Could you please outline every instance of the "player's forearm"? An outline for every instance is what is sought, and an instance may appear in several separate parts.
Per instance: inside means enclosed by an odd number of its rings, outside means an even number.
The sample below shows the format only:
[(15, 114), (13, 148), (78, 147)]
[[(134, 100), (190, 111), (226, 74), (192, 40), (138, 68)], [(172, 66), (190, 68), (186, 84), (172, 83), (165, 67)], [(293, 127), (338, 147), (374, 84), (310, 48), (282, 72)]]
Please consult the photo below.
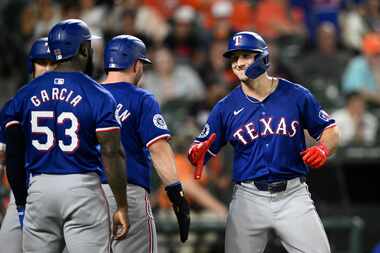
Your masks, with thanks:
[(329, 155), (331, 155), (335, 153), (337, 148), (339, 144), (340, 138), (339, 130), (337, 126), (333, 127), (331, 127), (324, 130), (320, 139), (320, 142), (325, 144), (330, 152)]
[(156, 170), (164, 185), (168, 185), (177, 181), (179, 181), (177, 176), (176, 169), (175, 161), (173, 152), (169, 144), (166, 140), (162, 139), (152, 144), (149, 148), (154, 166)]
[(27, 189), (28, 175), (25, 168), (25, 139), (23, 131), (20, 125), (12, 125), (6, 129), (6, 146), (7, 144), (6, 153), (6, 171), (9, 183), (11, 187), (15, 197), (15, 201), (17, 206), (25, 206), (26, 202), (27, 194)]
[(103, 154), (103, 160), (105, 164), (106, 169), (105, 170), (109, 184), (115, 197), (118, 207), (123, 207), (127, 206), (126, 197), (127, 197), (126, 192), (127, 177), (125, 172), (123, 160), (119, 153), (116, 153), (111, 155), (107, 155)]
[[(124, 163), (120, 151), (120, 136), (118, 132), (114, 134), (104, 134), (107, 136), (101, 136), (100, 139), (98, 133), (98, 137), (101, 147), (101, 152), (106, 174), (107, 176), (108, 182), (114, 195), (115, 199), (117, 203), (118, 207), (126, 207), (127, 205), (126, 186), (127, 182), (127, 178)], [(103, 133), (99, 135), (104, 135)]]

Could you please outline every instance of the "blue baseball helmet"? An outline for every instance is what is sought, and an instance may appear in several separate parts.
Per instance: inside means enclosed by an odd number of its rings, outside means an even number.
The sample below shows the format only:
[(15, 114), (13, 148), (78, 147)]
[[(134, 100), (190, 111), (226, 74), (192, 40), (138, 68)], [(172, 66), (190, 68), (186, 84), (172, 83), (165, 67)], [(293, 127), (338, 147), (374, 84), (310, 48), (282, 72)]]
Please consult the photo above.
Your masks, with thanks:
[(104, 53), (104, 68), (106, 71), (112, 69), (127, 69), (132, 66), (135, 61), (140, 60), (144, 63), (151, 64), (151, 60), (146, 57), (146, 47), (143, 41), (136, 37), (129, 35), (120, 35), (111, 39), (107, 44)]
[(48, 42), (50, 50), (56, 61), (66, 60), (76, 55), (79, 49), (82, 42), (95, 39), (99, 39), (102, 37), (91, 35), (90, 31), (86, 23), (79, 19), (69, 19), (67, 20), (61, 21), (53, 26), (48, 35)]
[(33, 62), (37, 60), (45, 60), (54, 61), (54, 57), (51, 54), (48, 45), (48, 39), (46, 36), (35, 41), (32, 46), (29, 52), (28, 59), (27, 64), (28, 62), (28, 72), (33, 74), (34, 68)]
[(269, 60), (269, 54), (268, 47), (266, 43), (262, 37), (256, 33), (252, 32), (245, 31), (239, 32), (235, 34), (229, 39), (228, 44), (228, 48), (223, 56), (227, 58), (230, 58), (234, 52), (241, 51), (246, 51), (258, 53), (256, 54), (254, 63), (248, 67), (245, 73), (249, 78), (255, 79), (266, 71), (270, 67)]

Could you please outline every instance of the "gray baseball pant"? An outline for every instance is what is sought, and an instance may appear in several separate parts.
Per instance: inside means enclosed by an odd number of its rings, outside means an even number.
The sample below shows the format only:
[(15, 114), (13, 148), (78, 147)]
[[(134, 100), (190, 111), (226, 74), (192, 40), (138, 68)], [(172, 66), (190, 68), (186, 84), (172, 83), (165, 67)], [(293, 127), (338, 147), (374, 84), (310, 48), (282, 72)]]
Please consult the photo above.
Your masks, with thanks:
[(6, 214), (3, 219), (0, 231), (0, 253), (22, 253), (22, 233), (21, 226), (19, 220), (14, 197), (12, 191), (10, 195), (10, 200), (9, 204), (7, 208)]
[(51, 253), (62, 252), (66, 242), (67, 249), (71, 253), (81, 253), (85, 252), (104, 253), (110, 253), (110, 223), (108, 205), (98, 176), (95, 172), (86, 174), (77, 174), (59, 175), (43, 174), (32, 177), (28, 191), (23, 234), (23, 251), (26, 253)]
[(231, 201), (227, 220), (225, 240), (225, 253), (262, 253), (265, 249), (268, 239), (268, 232), (270, 228), (273, 228), (280, 239), (282, 244), (289, 253), (330, 253), (330, 248), (329, 243), (321, 221), (316, 211), (306, 183), (301, 183), (298, 177), (287, 182), (287, 187), (285, 191), (274, 193), (258, 190), (253, 183), (243, 183), (235, 185), (232, 201)]
[[(157, 237), (155, 224), (147, 191), (143, 188), (139, 186), (131, 184), (127, 184), (128, 216), (130, 227), (126, 238), (120, 241), (114, 240), (112, 242), (112, 247), (113, 253), (123, 253), (127, 252), (138, 253), (157, 253)], [(116, 202), (112, 193), (110, 186), (106, 184), (102, 185), (108, 201), (110, 209), (110, 213), (114, 213), (117, 207)]]

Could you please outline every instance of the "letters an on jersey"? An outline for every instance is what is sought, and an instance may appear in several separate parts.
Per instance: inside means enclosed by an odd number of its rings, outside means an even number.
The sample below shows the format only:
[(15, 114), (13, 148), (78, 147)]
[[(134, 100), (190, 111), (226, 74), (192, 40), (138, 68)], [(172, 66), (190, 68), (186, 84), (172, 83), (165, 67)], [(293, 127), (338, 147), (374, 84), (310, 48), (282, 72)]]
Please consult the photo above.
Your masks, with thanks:
[(216, 154), (227, 143), (231, 144), (235, 150), (233, 177), (234, 181), (238, 182), (250, 179), (266, 178), (268, 180), (281, 180), (307, 174), (307, 168), (304, 164), (299, 153), (306, 148), (304, 130), (305, 128), (313, 138), (318, 139), (325, 128), (335, 125), (335, 121), (329, 117), (309, 91), (301, 86), (280, 78), (277, 89), (263, 101), (258, 101), (245, 95), (239, 85), (231, 93), (216, 104), (210, 114), (207, 122), (200, 135), (196, 138), (195, 142), (205, 141), (212, 133), (216, 133), (217, 138), (210, 148), (211, 153)]

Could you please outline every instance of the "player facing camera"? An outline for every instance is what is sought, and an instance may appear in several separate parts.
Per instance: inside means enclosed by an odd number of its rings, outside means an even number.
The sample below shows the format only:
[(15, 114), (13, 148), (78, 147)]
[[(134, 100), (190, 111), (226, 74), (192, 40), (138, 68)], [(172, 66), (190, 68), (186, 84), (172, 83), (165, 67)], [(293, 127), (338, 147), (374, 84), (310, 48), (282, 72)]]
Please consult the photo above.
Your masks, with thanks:
[[(327, 237), (309, 193), (305, 179), (311, 169), (321, 168), (335, 151), (339, 142), (339, 133), (334, 120), (325, 111), (309, 90), (298, 84), (285, 79), (269, 76), (267, 72), (269, 65), (269, 52), (265, 41), (256, 33), (244, 31), (234, 34), (229, 40), (227, 49), (223, 56), (230, 59), (232, 71), (240, 79), (240, 84), (214, 106), (211, 111), (200, 135), (196, 137), (188, 152), (189, 161), (196, 167), (195, 179), (199, 179), (201, 170), (210, 158), (214, 156), (228, 143), (234, 148), (233, 179), (235, 186), (227, 220), (225, 238), (225, 253), (264, 252), (268, 239), (269, 230), (274, 229), (287, 251), (292, 252), (296, 249), (301, 252), (331, 253)], [(318, 142), (314, 146), (306, 147), (304, 130)], [(302, 238), (295, 232), (295, 228), (303, 232)], [(274, 196), (276, 204), (272, 205)]]
[(268, 47), (266, 43), (261, 36), (255, 33), (251, 32), (239, 32), (232, 37), (229, 41), (227, 51), (222, 55), (230, 60), (231, 66), (234, 73), (242, 82), (248, 82), (248, 79), (255, 79), (259, 77), (266, 72), (270, 65), (269, 62), (269, 54)]

